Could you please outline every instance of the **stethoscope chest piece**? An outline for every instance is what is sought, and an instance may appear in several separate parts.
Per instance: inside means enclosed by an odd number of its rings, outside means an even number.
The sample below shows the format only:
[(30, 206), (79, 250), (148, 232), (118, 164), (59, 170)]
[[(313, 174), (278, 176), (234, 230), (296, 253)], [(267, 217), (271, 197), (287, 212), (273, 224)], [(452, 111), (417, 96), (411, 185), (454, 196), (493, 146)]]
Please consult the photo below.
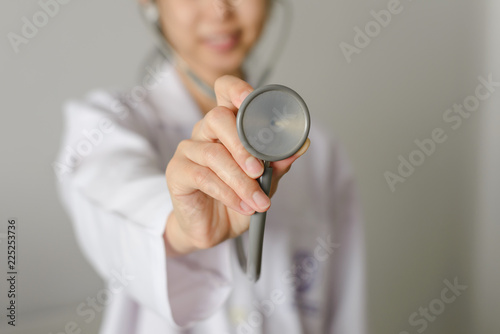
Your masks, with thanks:
[[(265, 193), (269, 194), (271, 184), (272, 170), (270, 162), (283, 160), (295, 154), (303, 145), (307, 139), (310, 127), (310, 116), (307, 106), (303, 100), (296, 92), (289, 88), (281, 85), (267, 85), (253, 91), (243, 102), (238, 112), (237, 119), (237, 128), (239, 137), (246, 150), (257, 158), (263, 160), (265, 168), (263, 174), (259, 179), (259, 183)], [(260, 276), (264, 230), (265, 226), (266, 213), (256, 212), (251, 219), (249, 230), (249, 239), (248, 256), (246, 256), (241, 236), (235, 239), (235, 243), (239, 262), (241, 267), (251, 281), (257, 281)]]

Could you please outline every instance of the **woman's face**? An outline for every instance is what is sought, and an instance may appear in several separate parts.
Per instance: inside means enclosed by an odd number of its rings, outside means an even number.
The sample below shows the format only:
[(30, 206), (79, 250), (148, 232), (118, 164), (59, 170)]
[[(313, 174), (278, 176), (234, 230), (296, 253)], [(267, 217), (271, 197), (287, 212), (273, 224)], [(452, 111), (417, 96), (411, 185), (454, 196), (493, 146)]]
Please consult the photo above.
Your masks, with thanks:
[(191, 67), (223, 73), (232, 73), (239, 70), (247, 54), (256, 42), (261, 32), (267, 16), (269, 0), (156, 0), (160, 12), (161, 24), (166, 38), (177, 52)]

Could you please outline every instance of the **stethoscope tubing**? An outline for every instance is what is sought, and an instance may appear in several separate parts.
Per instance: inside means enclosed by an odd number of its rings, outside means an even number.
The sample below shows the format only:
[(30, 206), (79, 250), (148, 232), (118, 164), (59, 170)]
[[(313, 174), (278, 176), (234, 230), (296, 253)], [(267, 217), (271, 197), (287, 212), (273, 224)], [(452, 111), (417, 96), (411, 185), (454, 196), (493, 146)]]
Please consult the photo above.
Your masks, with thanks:
[[(255, 282), (260, 278), (262, 259), (264, 234), (267, 211), (265, 212), (257, 212), (252, 215), (250, 222), (249, 231), (248, 253), (246, 256), (245, 253), (242, 234), (235, 239), (235, 243), (239, 265), (250, 281)], [(273, 170), (268, 161), (264, 162), (264, 163), (264, 170), (263, 174), (259, 179), (259, 184), (264, 192), (269, 195), (271, 186)]]

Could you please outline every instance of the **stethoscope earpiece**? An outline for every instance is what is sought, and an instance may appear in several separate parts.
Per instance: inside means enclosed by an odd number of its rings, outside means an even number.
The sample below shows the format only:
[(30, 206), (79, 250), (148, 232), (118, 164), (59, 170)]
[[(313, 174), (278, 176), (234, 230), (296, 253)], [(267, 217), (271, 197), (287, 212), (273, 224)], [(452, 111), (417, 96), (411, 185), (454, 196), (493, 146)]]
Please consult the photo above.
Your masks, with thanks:
[(156, 5), (153, 1), (145, 0), (141, 1), (140, 5), (142, 9), (143, 14), (147, 21), (158, 26), (159, 26), (159, 14), (158, 9)]

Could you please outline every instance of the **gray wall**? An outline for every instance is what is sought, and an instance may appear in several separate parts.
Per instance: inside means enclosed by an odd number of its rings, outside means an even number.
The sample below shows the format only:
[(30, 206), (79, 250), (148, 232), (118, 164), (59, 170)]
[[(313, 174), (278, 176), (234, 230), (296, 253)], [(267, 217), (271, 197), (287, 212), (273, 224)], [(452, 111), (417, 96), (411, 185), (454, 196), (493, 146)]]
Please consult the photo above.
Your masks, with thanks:
[[(390, 1), (295, 1), (295, 18), (291, 38), (271, 81), (291, 85), (304, 96), (315, 118), (324, 122), (346, 146), (357, 176), (366, 221), (367, 279), (371, 333), (417, 333), (418, 327), (409, 325), (408, 316), (438, 299), (447, 279), (469, 287), (427, 326), (425, 333), (473, 333), (472, 313), (491, 320), (481, 333), (499, 332), (494, 318), (479, 310), (484, 306), (472, 287), (484, 277), (471, 274), (477, 263), (474, 258), (484, 259), (485, 251), (474, 247), (477, 193), (478, 152), (482, 105), (455, 130), (442, 119), (445, 111), (474, 93), (479, 77), (497, 71), (493, 78), (500, 78), (499, 70), (487, 56), (488, 45), (495, 43), (495, 26), (485, 24), (487, 0), (401, 1), (401, 12), (348, 62), (338, 46), (343, 42), (354, 44), (355, 26), (363, 28), (373, 18), (369, 11), (385, 9)], [(69, 221), (57, 199), (52, 168), (62, 128), (60, 106), (68, 97), (80, 97), (89, 90), (98, 87), (129, 87), (137, 77), (143, 57), (152, 44), (137, 15), (134, 1), (70, 1), (16, 54), (6, 37), (9, 32), (20, 33), (23, 15), (30, 17), (41, 8), (36, 1), (8, 2), (0, 4), (1, 39), (0, 70), (2, 99), (1, 148), (2, 153), (0, 203), (0, 233), (5, 233), (5, 219), (16, 216), (19, 222), (19, 326), (16, 333), (63, 331), (63, 325), (74, 318), (87, 333), (93, 333), (98, 323), (84, 324), (75, 313), (75, 306), (98, 293), (102, 284), (79, 252)], [(403, 183), (397, 183), (393, 192), (383, 176), (386, 171), (397, 172), (399, 154), (407, 159), (418, 148), (414, 141), (428, 139), (435, 128), (442, 128), (447, 138)], [(477, 272), (488, 274), (486, 261)], [(1, 256), (0, 268), (5, 269), (5, 258)]]
[[(487, 104), (483, 112), (481, 138), (479, 175), (481, 176), (479, 184), (477, 219), (475, 238), (473, 273), (476, 291), (473, 302), (474, 328), (474, 333), (497, 333), (500, 326), (500, 320), (498, 316), (500, 308), (500, 289), (498, 285), (500, 281), (500, 267), (498, 263), (498, 254), (500, 254), (500, 207), (498, 203), (500, 196), (500, 112), (500, 94), (496, 94)], [(488, 0), (488, 15), (486, 16), (487, 34), (489, 42), (486, 52), (485, 66), (500, 77), (500, 38), (498, 33), (500, 29), (500, 2), (493, 0)]]

